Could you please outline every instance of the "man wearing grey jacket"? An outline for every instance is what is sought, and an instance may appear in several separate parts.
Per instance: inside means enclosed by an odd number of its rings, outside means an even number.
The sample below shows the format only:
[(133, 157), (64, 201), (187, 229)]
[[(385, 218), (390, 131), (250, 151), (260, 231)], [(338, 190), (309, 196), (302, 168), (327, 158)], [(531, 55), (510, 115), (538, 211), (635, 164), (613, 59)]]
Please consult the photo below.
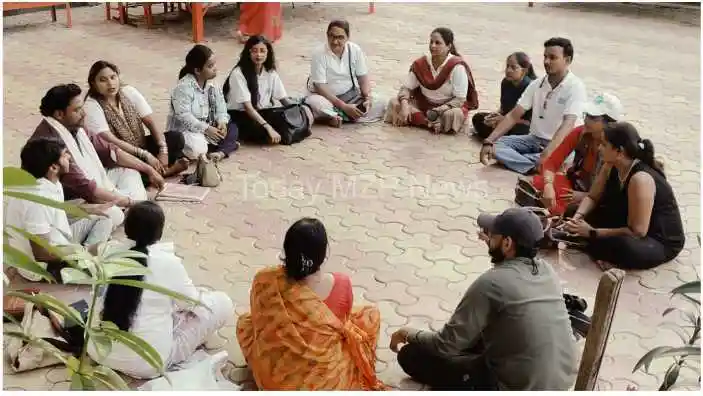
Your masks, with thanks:
[[(439, 332), (402, 328), (392, 335), (390, 348), (398, 354), (398, 361), (403, 370), (415, 380), (428, 385), (435, 390), (569, 390), (574, 383), (576, 372), (576, 350), (559, 280), (550, 265), (536, 257), (538, 243), (543, 237), (542, 225), (537, 216), (523, 208), (511, 208), (497, 216), (482, 213), (477, 220), (483, 231), (494, 267), (483, 274), (469, 287), (450, 319)], [(398, 351), (399, 344), (405, 345)]]

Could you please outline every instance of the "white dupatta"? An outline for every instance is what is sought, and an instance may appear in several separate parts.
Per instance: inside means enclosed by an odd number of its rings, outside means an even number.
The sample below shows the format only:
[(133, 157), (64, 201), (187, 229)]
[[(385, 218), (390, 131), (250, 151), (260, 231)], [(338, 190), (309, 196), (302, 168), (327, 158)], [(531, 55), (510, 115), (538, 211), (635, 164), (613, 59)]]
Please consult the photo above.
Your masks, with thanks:
[(104, 167), (92, 143), (83, 128), (79, 128), (74, 139), (73, 135), (59, 122), (52, 117), (44, 117), (44, 119), (60, 136), (67, 148), (73, 159), (88, 179), (95, 181), (100, 188), (113, 192), (116, 191), (116, 187), (108, 177)]

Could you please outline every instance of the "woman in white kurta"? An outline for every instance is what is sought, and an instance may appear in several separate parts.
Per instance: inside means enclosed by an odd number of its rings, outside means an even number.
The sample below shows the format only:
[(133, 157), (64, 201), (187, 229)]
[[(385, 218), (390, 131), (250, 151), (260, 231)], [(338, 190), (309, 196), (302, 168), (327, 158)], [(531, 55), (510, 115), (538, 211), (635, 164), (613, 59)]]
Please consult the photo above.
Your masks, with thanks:
[(386, 101), (382, 99), (373, 99), (366, 57), (359, 45), (349, 41), (350, 27), (348, 21), (334, 20), (327, 27), (327, 42), (316, 50), (312, 55), (310, 76), (307, 84), (308, 94), (305, 101), (312, 109), (316, 120), (327, 123), (332, 126), (339, 127), (344, 122), (374, 122), (382, 119), (386, 106)]
[(469, 111), (478, 108), (478, 98), (470, 68), (456, 51), (453, 32), (446, 28), (436, 28), (430, 36), (430, 54), (417, 59), (412, 65), (406, 80), (396, 98), (391, 99), (385, 121), (398, 126), (411, 125), (429, 128), (434, 133), (452, 134), (459, 132), (464, 124)]
[[(231, 299), (224, 292), (208, 290), (194, 286), (179, 257), (175, 255), (172, 244), (159, 243), (165, 223), (164, 212), (155, 202), (146, 201), (134, 205), (127, 213), (124, 225), (126, 236), (130, 239), (129, 248), (147, 255), (146, 259), (137, 260), (150, 271), (144, 276), (127, 276), (119, 278), (143, 281), (174, 291), (201, 302), (205, 306), (195, 306), (153, 291), (119, 285), (108, 285), (98, 300), (96, 320), (111, 322), (123, 331), (127, 331), (145, 340), (159, 353), (165, 365), (164, 370), (171, 366), (187, 360), (208, 337), (225, 325), (229, 317), (235, 313)], [(159, 375), (159, 370), (151, 366), (129, 348), (119, 343), (113, 343), (111, 350), (106, 354), (96, 349), (94, 343), (89, 343), (89, 354), (96, 362), (136, 378), (149, 379)]]
[[(238, 128), (240, 141), (277, 144), (281, 141), (284, 125), (278, 121), (279, 117), (271, 110), (283, 106), (297, 106), (291, 99), (287, 97), (286, 90), (276, 69), (274, 52), (271, 44), (264, 36), (252, 36), (247, 41), (241, 53), (239, 61), (228, 77), (223, 87), (223, 92), (228, 105), (228, 112), (231, 120)], [(302, 106), (303, 111), (308, 119), (308, 125), (312, 125), (313, 119), (312, 113), (308, 106)], [(309, 135), (309, 129), (305, 135)]]
[[(142, 94), (133, 86), (121, 84), (118, 67), (110, 62), (101, 60), (94, 63), (90, 69), (88, 79), (89, 88), (84, 105), (85, 116), (84, 127), (89, 133), (100, 134), (104, 139), (145, 162), (165, 177), (173, 176), (187, 169), (188, 161), (183, 158), (184, 141), (182, 134), (176, 131), (165, 133), (157, 127), (152, 117), (153, 110)], [(145, 125), (151, 134), (146, 134)]]

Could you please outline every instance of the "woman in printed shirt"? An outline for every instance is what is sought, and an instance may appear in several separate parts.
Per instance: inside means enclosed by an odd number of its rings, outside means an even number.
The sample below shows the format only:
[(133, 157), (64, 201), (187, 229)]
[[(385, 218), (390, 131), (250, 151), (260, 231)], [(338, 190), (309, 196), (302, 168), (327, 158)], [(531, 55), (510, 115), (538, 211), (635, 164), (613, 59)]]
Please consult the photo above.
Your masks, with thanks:
[(459, 132), (464, 124), (469, 111), (478, 108), (478, 97), (471, 71), (468, 65), (456, 51), (453, 32), (449, 29), (440, 27), (433, 30), (430, 36), (429, 54), (414, 61), (407, 78), (398, 95), (389, 102), (389, 110), (386, 114), (386, 122), (399, 126), (411, 125), (427, 128), (433, 133), (453, 134)]
[[(103, 59), (94, 63), (89, 71), (88, 80), (89, 87), (84, 104), (85, 116), (85, 129), (91, 133), (101, 135), (104, 139), (145, 162), (165, 177), (176, 175), (188, 168), (188, 160), (183, 157), (184, 142), (182, 133), (175, 131), (165, 133), (157, 127), (152, 117), (152, 109), (142, 94), (132, 86), (123, 84), (117, 66)], [(150, 131), (150, 135), (146, 135), (145, 126)]]
[[(472, 118), (475, 133), (478, 138), (485, 139), (491, 134), (493, 130), (502, 120), (516, 105), (521, 95), (532, 81), (537, 78), (532, 64), (527, 54), (523, 52), (515, 52), (506, 59), (505, 78), (501, 81), (500, 96), (500, 107), (498, 111), (490, 113), (486, 112), (476, 113)], [(532, 112), (527, 110), (520, 121), (505, 135), (524, 135), (529, 133), (531, 116)]]
[(171, 106), (167, 121), (167, 130), (182, 132), (185, 142), (184, 154), (191, 159), (196, 159), (209, 153), (209, 157), (214, 160), (225, 158), (238, 149), (238, 132), (235, 124), (230, 124), (225, 101), (221, 89), (211, 81), (217, 76), (216, 60), (213, 52), (209, 47), (198, 44), (191, 49), (186, 56), (185, 63), (179, 74), (179, 81), (171, 96)]
[[(252, 36), (247, 41), (240, 55), (239, 61), (228, 77), (223, 87), (223, 92), (227, 102), (231, 122), (235, 124), (240, 132), (239, 137), (241, 141), (278, 144), (281, 140), (281, 131), (276, 131), (276, 126), (281, 127), (277, 115), (270, 110), (278, 107), (295, 105), (293, 101), (288, 98), (283, 84), (279, 75), (276, 70), (275, 55), (271, 44), (264, 36)], [(308, 119), (308, 126), (312, 125), (313, 119), (312, 113), (308, 106), (301, 106)]]

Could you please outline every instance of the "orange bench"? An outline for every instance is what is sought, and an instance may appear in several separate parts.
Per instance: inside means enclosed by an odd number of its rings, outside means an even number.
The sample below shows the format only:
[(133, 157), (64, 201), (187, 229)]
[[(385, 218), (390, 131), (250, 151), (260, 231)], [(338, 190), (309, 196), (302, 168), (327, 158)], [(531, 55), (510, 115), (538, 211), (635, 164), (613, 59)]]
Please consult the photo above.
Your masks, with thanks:
[(68, 2), (64, 3), (44, 2), (5, 2), (2, 4), (3, 14), (7, 11), (51, 7), (51, 11), (52, 21), (55, 22), (57, 21), (57, 16), (56, 7), (61, 5), (65, 5), (66, 21), (66, 26), (70, 28), (72, 27), (72, 17), (70, 3)]

